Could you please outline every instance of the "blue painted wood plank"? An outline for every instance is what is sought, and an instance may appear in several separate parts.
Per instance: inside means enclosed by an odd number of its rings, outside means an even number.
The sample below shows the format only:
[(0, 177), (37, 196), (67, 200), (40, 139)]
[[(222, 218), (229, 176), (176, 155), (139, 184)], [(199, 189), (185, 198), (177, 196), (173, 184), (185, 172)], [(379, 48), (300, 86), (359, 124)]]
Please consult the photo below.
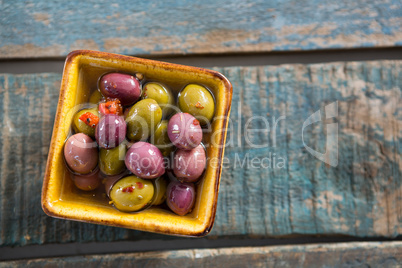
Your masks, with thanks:
[[(255, 116), (266, 117), (271, 127), (270, 133), (265, 136), (251, 136), (255, 144), (263, 144), (269, 136), (268, 146), (257, 150), (249, 147), (245, 139), (245, 131), (241, 132), (241, 144), (226, 148), (225, 155), (231, 160), (223, 175), (217, 219), (224, 221), (216, 226), (213, 233), (225, 233), (230, 229), (233, 233), (261, 235), (281, 235), (294, 233), (309, 234), (345, 234), (359, 236), (395, 236), (401, 233), (401, 170), (400, 166), (401, 148), (401, 85), (400, 62), (374, 63), (343, 63), (311, 65), (286, 65), (278, 67), (244, 68), (238, 67), (239, 74), (233, 76), (233, 71), (236, 67), (220, 69), (234, 84), (233, 110), (231, 116), (235, 131), (228, 133), (228, 141), (239, 139), (237, 129)], [(339, 164), (335, 169), (311, 156), (304, 147), (301, 134), (303, 123), (311, 114), (320, 109), (324, 117), (323, 106), (338, 101), (338, 115), (335, 122), (339, 125)], [(284, 168), (255, 169), (251, 167), (244, 169), (235, 160), (237, 155), (248, 155), (251, 159), (262, 160), (275, 153), (277, 161), (281, 157), (287, 160)], [(305, 130), (305, 142), (318, 151), (326, 152), (326, 124), (318, 123)], [(287, 117), (279, 125), (274, 136), (272, 119), (282, 116)], [(237, 199), (231, 197), (232, 191), (237, 192)], [(231, 211), (231, 217), (225, 215)]]
[(20, 260), (0, 262), (0, 267), (45, 267), (99, 267), (171, 267), (306, 267), (310, 268), (321, 267), (399, 267), (402, 260), (402, 242), (364, 242), (329, 244), (301, 245), (254, 247), (246, 247), (211, 249), (192, 249), (172, 251), (117, 254), (91, 255), (81, 256)]
[(128, 2), (123, 0), (108, 1), (102, 0), (76, 1), (4, 1), (0, 2), (0, 58), (64, 57), (71, 51), (77, 49), (88, 49), (134, 55), (169, 54), (223, 53), (244, 52), (291, 51), (323, 49), (389, 47), (402, 45), (402, 7), (399, 0), (340, 1), (324, 2), (315, 0), (307, 1), (281, 0), (269, 1), (259, 0), (250, 2), (238, 1), (220, 1), (218, 5), (216, 1), (206, 0), (201, 5), (188, 1), (161, 1), (157, 2), (143, 1)]
[[(361, 237), (393, 237), (402, 234), (402, 169), (401, 165), (402, 119), (402, 61), (375, 61), (369, 62), (333, 63), (325, 64), (214, 68), (229, 78), (233, 85), (233, 97), (215, 226), (208, 238), (216, 238), (229, 236), (264, 237), (298, 234), (328, 235), (333, 234), (349, 235)], [(155, 239), (176, 239), (165, 236), (118, 228), (55, 219), (44, 215), (40, 205), (40, 194), (61, 78), (61, 74), (43, 74), (21, 75), (1, 74), (0, 79), (0, 153), (0, 246), (59, 243)], [(338, 165), (333, 167), (315, 158), (304, 146), (308, 146), (321, 153), (327, 152), (326, 135), (330, 124), (338, 124)], [(302, 137), (303, 124), (316, 110), (324, 120), (305, 127)], [(325, 107), (336, 102), (338, 107), (336, 118), (328, 118), (329, 112)]]

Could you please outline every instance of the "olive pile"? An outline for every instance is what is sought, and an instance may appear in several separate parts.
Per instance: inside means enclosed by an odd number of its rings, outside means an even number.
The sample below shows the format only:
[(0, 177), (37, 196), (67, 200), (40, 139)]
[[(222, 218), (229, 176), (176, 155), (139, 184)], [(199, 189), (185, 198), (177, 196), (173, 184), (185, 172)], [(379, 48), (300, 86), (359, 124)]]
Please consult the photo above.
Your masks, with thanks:
[(75, 134), (68, 138), (64, 147), (64, 158), (76, 188), (87, 191), (94, 190), (104, 183), (106, 193), (114, 207), (121, 211), (130, 212), (138, 211), (154, 205), (160, 205), (165, 202), (172, 211), (179, 215), (184, 215), (191, 211), (195, 202), (195, 185), (201, 178), (206, 166), (206, 152), (202, 143), (203, 133), (202, 127), (212, 122), (215, 108), (213, 96), (205, 87), (195, 84), (186, 85), (177, 96), (177, 101), (168, 87), (156, 82), (145, 82), (141, 74), (132, 75), (120, 73), (109, 73), (100, 77), (97, 89), (91, 96), (89, 101), (93, 107), (80, 110), (73, 117), (72, 128)]

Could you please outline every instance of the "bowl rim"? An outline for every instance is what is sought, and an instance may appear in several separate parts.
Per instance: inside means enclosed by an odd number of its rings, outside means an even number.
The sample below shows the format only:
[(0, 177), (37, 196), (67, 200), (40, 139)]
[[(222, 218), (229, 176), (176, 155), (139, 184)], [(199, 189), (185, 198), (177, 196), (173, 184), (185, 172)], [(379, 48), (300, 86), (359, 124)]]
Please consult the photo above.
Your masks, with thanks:
[(137, 64), (148, 65), (155, 65), (167, 70), (174, 70), (182, 72), (203, 74), (214, 78), (222, 83), (222, 87), (226, 101), (224, 109), (222, 124), (219, 128), (224, 128), (220, 135), (219, 139), (222, 143), (222, 148), (216, 148), (220, 162), (217, 166), (216, 170), (213, 175), (216, 177), (214, 188), (214, 192), (211, 210), (208, 222), (204, 223), (202, 230), (190, 232), (190, 230), (184, 233), (171, 233), (167, 228), (149, 229), (145, 228), (143, 229), (136, 226), (130, 229), (180, 236), (200, 237), (204, 236), (210, 232), (213, 226), (215, 220), (220, 182), (222, 170), (222, 161), (224, 154), (227, 132), (228, 121), (230, 114), (233, 90), (232, 85), (228, 79), (222, 74), (216, 71), (203, 68), (184, 65), (154, 60), (105, 52), (89, 50), (76, 50), (69, 53), (66, 58), (64, 65), (58, 102), (49, 150), (48, 156), (42, 188), (41, 199), (42, 210), (48, 215), (57, 218), (114, 226), (126, 228), (131, 228), (126, 225), (120, 225), (115, 222), (111, 223), (106, 221), (100, 222), (95, 220), (78, 218), (73, 218), (65, 216), (59, 211), (55, 211), (53, 207), (52, 202), (49, 198), (48, 186), (51, 179), (52, 160), (55, 156), (55, 148), (57, 144), (61, 126), (59, 123), (61, 119), (65, 97), (68, 87), (72, 65), (75, 60), (81, 56), (87, 56), (100, 59), (115, 59), (118, 61), (123, 61)]

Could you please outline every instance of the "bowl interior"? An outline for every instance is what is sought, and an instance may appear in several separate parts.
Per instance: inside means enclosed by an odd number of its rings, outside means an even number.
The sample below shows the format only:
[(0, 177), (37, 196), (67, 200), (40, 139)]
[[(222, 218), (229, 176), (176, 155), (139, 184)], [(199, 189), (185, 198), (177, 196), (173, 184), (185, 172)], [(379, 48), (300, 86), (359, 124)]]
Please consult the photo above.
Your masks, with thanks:
[[(58, 108), (44, 183), (42, 197), (43, 208), (49, 215), (57, 217), (111, 225), (155, 232), (182, 235), (204, 235), (212, 227), (215, 212), (225, 137), (225, 130), (230, 109), (231, 87), (229, 82), (222, 76), (212, 71), (191, 67), (158, 62), (154, 61), (99, 52), (80, 51), (70, 54), (66, 60)], [(74, 186), (63, 160), (63, 148), (65, 140), (71, 133), (70, 127), (74, 113), (87, 103), (91, 94), (96, 90), (99, 77), (108, 72), (122, 72), (134, 75), (139, 72), (144, 75), (146, 81), (155, 81), (163, 83), (171, 89), (175, 97), (188, 83), (197, 83), (206, 86), (211, 92), (215, 99), (215, 118), (211, 124), (204, 133), (203, 141), (206, 146), (208, 159), (204, 177), (197, 186), (196, 204), (192, 212), (184, 216), (179, 216), (168, 210), (160, 207), (152, 207), (144, 211), (133, 213), (121, 212), (111, 206), (102, 186), (93, 192), (85, 192), (78, 189)]]

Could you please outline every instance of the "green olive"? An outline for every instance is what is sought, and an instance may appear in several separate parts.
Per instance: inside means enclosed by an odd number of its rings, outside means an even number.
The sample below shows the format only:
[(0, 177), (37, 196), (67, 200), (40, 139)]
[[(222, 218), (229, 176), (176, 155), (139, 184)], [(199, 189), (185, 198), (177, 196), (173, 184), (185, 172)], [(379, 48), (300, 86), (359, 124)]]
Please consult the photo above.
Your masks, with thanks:
[(88, 112), (91, 113), (97, 117), (99, 116), (97, 109), (84, 109), (79, 111), (74, 115), (73, 120), (73, 125), (72, 123), (73, 128), (76, 133), (83, 133), (93, 138), (95, 137), (95, 131), (96, 127), (92, 127), (88, 125), (83, 121), (80, 118), (82, 115)]
[(167, 184), (168, 184), (166, 179), (163, 177), (161, 177), (155, 180), (156, 188), (155, 198), (153, 204), (154, 205), (159, 205), (163, 203), (166, 199), (166, 194)]
[(188, 113), (192, 115), (199, 120), (202, 126), (212, 121), (215, 110), (214, 98), (208, 90), (204, 87), (200, 85), (194, 84), (188, 84), (180, 93), (178, 99), (178, 105), (182, 112)]
[(136, 176), (132, 175), (121, 179), (115, 183), (110, 192), (110, 197), (115, 207), (121, 211), (128, 212), (132, 212), (140, 210), (144, 208), (151, 203), (154, 195), (154, 187), (151, 181), (142, 179)]
[(156, 127), (155, 131), (151, 137), (150, 142), (156, 146), (161, 152), (165, 157), (170, 155), (170, 153), (174, 150), (174, 146), (170, 140), (167, 132), (168, 120), (162, 120)]
[(130, 110), (126, 119), (127, 125), (127, 136), (130, 141), (144, 141), (148, 139), (155, 128), (162, 118), (162, 111), (156, 101), (152, 99), (145, 99), (138, 102), (132, 106)]
[(102, 94), (97, 90), (95, 90), (91, 95), (89, 101), (90, 102), (88, 103), (97, 104), (104, 98)]
[(100, 169), (104, 174), (109, 175), (116, 175), (124, 171), (125, 169), (125, 163), (124, 163), (126, 151), (126, 145), (122, 143), (120, 145), (112, 149), (105, 149), (101, 148), (99, 154), (99, 165)]
[(172, 94), (170, 90), (166, 87), (158, 83), (154, 82), (150, 82), (144, 85), (141, 98), (144, 99), (154, 99), (162, 109), (163, 117), (169, 116), (171, 114), (173, 105), (174, 105), (174, 99)]

